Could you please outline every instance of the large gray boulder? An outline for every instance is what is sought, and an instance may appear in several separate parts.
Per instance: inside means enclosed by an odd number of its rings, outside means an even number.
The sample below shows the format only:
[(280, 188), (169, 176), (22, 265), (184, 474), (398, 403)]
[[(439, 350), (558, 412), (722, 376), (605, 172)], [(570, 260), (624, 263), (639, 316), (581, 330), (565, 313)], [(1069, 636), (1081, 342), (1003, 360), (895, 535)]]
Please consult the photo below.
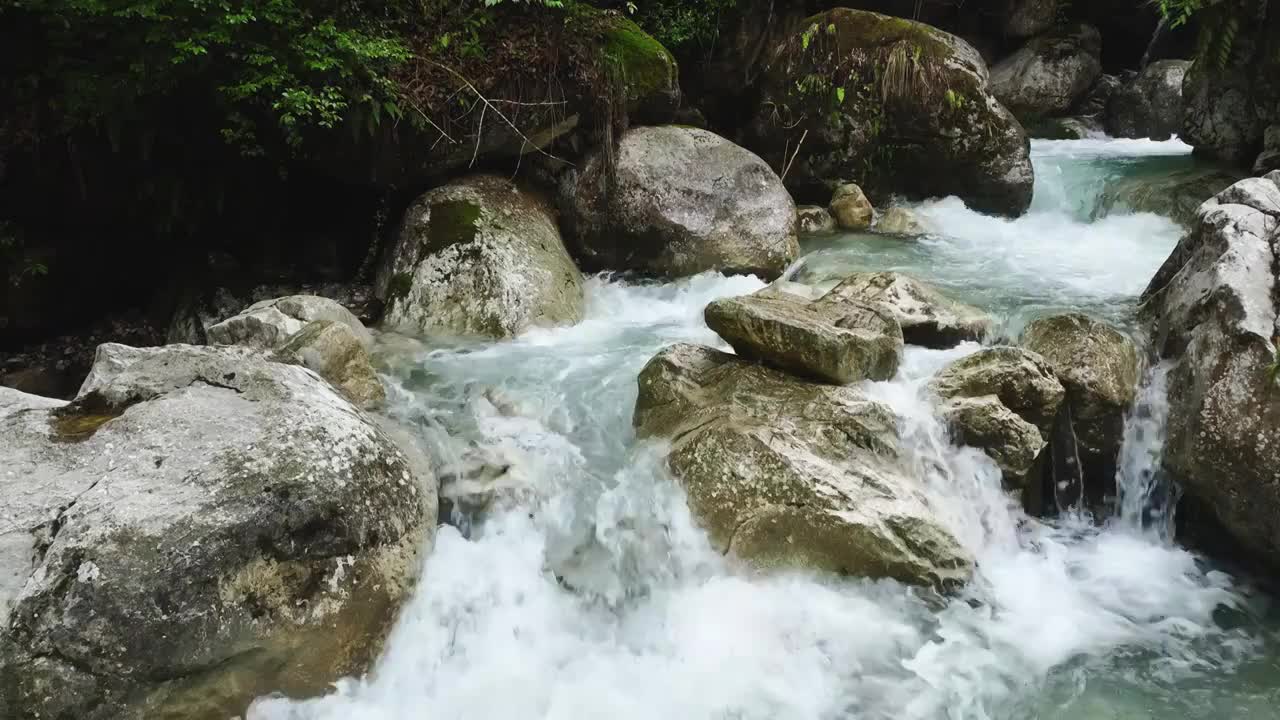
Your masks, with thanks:
[(978, 52), (964, 40), (922, 23), (849, 8), (836, 8), (803, 20), (779, 40), (766, 38), (766, 66), (757, 84), (761, 98), (747, 132), (747, 143), (784, 175), (788, 186), (797, 197), (824, 199), (842, 182), (856, 182), (877, 205), (896, 195), (919, 199), (955, 195), (977, 210), (1012, 215), (1022, 214), (1030, 205), (1033, 181), (1028, 139), (1021, 125), (989, 91), (987, 67)]
[(733, 347), (739, 356), (759, 361), (804, 377), (839, 384), (847, 384), (867, 379), (888, 380), (896, 373), (903, 354), (903, 335), (897, 319), (885, 307), (850, 303), (816, 303), (785, 293), (767, 292), (747, 296), (717, 300), (707, 306), (704, 314), (707, 325)]
[(1000, 101), (1020, 119), (1063, 115), (1087, 94), (1101, 74), (1101, 36), (1095, 28), (1084, 24), (1059, 29), (1033, 39), (991, 69), (991, 90)]
[(640, 373), (635, 422), (640, 436), (672, 439), (669, 465), (686, 490), (691, 509), (707, 530), (716, 549), (758, 566), (815, 569), (875, 578), (888, 577), (910, 583), (949, 587), (966, 581), (974, 560), (931, 512), (929, 497), (899, 460), (896, 421), (891, 411), (850, 387), (810, 383), (709, 348), (677, 344), (660, 352)]
[(372, 344), (372, 336), (357, 317), (338, 302), (328, 298), (311, 295), (294, 295), (257, 302), (235, 315), (205, 329), (208, 343), (215, 345), (241, 345), (263, 349), (275, 349), (312, 321), (329, 321), (340, 323), (348, 327), (361, 344), (367, 347)]
[(623, 134), (612, 154), (613, 176), (609, 175), (605, 153), (599, 149), (590, 155), (581, 170), (568, 173), (562, 183), (561, 205), (575, 255), (587, 270), (632, 270), (671, 278), (709, 271), (755, 274), (768, 280), (778, 277), (799, 254), (796, 227), (796, 206), (775, 172), (760, 157), (709, 131), (683, 126), (635, 127)]
[(577, 323), (582, 317), (584, 305), (583, 278), (564, 246), (551, 206), (503, 177), (474, 174), (422, 194), (407, 210), (396, 242), (378, 269), (375, 292), (386, 304), (382, 325), (390, 329), (408, 332), (509, 337), (532, 327)]
[(1035, 462), (1047, 443), (1066, 394), (1047, 361), (1035, 354), (1018, 348), (996, 347), (982, 350), (952, 363), (937, 374), (930, 384), (930, 389), (940, 400), (940, 414), (949, 424), (957, 441), (986, 451), (1001, 469), (1006, 485), (1016, 487), (1024, 485)]
[(1125, 418), (1135, 399), (1140, 370), (1140, 362), (1137, 347), (1129, 337), (1107, 324), (1079, 313), (1070, 313), (1037, 319), (1025, 328), (1020, 339), (1021, 345), (1044, 358), (1066, 390), (1077, 446), (1088, 477), (1109, 486), (1123, 437)]
[(176, 345), (144, 350), (103, 344), (89, 378), (70, 405), (10, 396), (0, 407), (0, 493), (5, 499), (5, 524), (0, 527), (0, 717), (20, 719), (225, 718), (240, 715), (255, 696), (279, 690), (297, 697), (323, 693), (334, 679), (366, 670), (416, 577), (418, 558), (434, 527), (435, 492), (421, 458), (397, 447), (374, 422), (304, 368), (269, 361), (254, 350)]
[(991, 330), (991, 318), (976, 308), (951, 300), (932, 288), (908, 276), (895, 272), (862, 272), (848, 276), (819, 301), (823, 303), (853, 303), (857, 305), (871, 304), (885, 307), (897, 318), (907, 344), (935, 348), (948, 348), (967, 340), (980, 340)]
[(336, 301), (324, 297), (300, 295), (267, 300), (256, 303), (240, 313), (207, 328), (206, 335), (209, 342), (216, 345), (237, 345), (275, 352), (278, 359), (294, 362), (314, 371), (327, 380), (354, 404), (367, 409), (379, 407), (385, 402), (385, 390), (375, 372), (369, 350), (372, 344), (372, 335), (354, 315)]
[(1113, 94), (1108, 107), (1107, 128), (1110, 134), (1119, 137), (1165, 140), (1181, 132), (1184, 110), (1182, 95), (1183, 83), (1190, 61), (1178, 60), (1161, 60), (1150, 64)]
[(1280, 214), (1280, 189), (1270, 178), (1250, 178), (1237, 183), (1203, 205), (1195, 229), (1182, 239), (1144, 294), (1143, 315), (1150, 321), (1159, 354), (1174, 363), (1168, 378), (1169, 421), (1164, 461), (1185, 492), (1207, 510), (1243, 547), (1274, 566), (1280, 566), (1280, 409), (1273, 369), (1277, 361), (1277, 321), (1280, 317), (1275, 291), (1277, 225)]

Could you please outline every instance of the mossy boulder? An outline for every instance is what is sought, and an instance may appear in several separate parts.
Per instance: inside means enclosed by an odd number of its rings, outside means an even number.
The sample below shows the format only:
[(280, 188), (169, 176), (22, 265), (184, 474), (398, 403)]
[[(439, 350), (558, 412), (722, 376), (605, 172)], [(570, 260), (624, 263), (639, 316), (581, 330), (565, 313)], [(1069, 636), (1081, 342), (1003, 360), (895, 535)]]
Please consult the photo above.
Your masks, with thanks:
[(985, 64), (976, 50), (958, 38), (922, 23), (848, 8), (838, 8), (813, 16), (772, 48), (760, 83), (761, 100), (748, 130), (748, 144), (779, 170), (787, 167), (786, 184), (799, 199), (826, 198), (840, 182), (855, 181), (877, 204), (896, 194), (914, 198), (957, 195), (977, 210), (1018, 216), (1030, 206), (1033, 178), (1028, 139), (1021, 126), (989, 91)]
[(660, 122), (671, 117), (680, 103), (679, 72), (677, 62), (669, 50), (629, 19), (610, 13), (602, 23), (602, 48), (606, 71), (623, 85), (628, 113), (636, 122)]
[(277, 351), (280, 356), (312, 370), (328, 381), (352, 403), (362, 408), (371, 409), (381, 407), (386, 401), (386, 392), (372, 365), (368, 350), (350, 327), (345, 324), (328, 320), (321, 320), (310, 323), (280, 346)]
[(861, 189), (855, 184), (847, 183), (838, 186), (833, 193), (829, 208), (837, 223), (841, 229), (850, 230), (864, 230), (870, 227), (874, 216), (874, 208)]
[(837, 384), (847, 384), (867, 379), (888, 380), (894, 376), (902, 357), (904, 345), (901, 329), (895, 316), (884, 307), (849, 303), (816, 303), (788, 293), (764, 292), (747, 296), (717, 300), (707, 306), (704, 314), (707, 325), (733, 347), (739, 356), (755, 360), (804, 377)]
[(587, 270), (627, 270), (668, 277), (686, 276), (706, 271), (755, 274), (768, 280), (778, 277), (799, 254), (796, 226), (796, 207), (777, 175), (758, 156), (709, 131), (681, 126), (634, 127), (626, 132), (612, 151), (613, 175), (606, 170), (606, 150), (596, 149), (579, 170), (567, 174), (561, 189), (562, 215), (574, 254)]
[(0, 527), (0, 716), (7, 718), (81, 718), (85, 720), (220, 719), (242, 715), (254, 697), (279, 690), (297, 698), (324, 694), (338, 678), (367, 671), (417, 577), (419, 550), (427, 548), (435, 525), (435, 488), (425, 458), (395, 444), (387, 433), (307, 369), (270, 361), (255, 349), (176, 345), (144, 350), (109, 344), (99, 347), (97, 363), (78, 396), (70, 404), (0, 395), (0, 452), (7, 462), (0, 483), (8, 523)]
[(386, 304), (383, 326), (406, 332), (509, 337), (532, 327), (575, 323), (583, 317), (584, 293), (582, 276), (564, 246), (551, 206), (538, 196), (516, 186), (507, 178), (474, 174), (423, 194), (407, 210), (396, 242), (378, 269), (375, 292)]
[(635, 421), (639, 436), (671, 439), (669, 466), (685, 488), (690, 507), (720, 551), (757, 567), (820, 570), (948, 588), (968, 580), (974, 560), (932, 512), (933, 497), (914, 479), (899, 456), (896, 420), (889, 408), (866, 398), (854, 388), (808, 382), (709, 348), (683, 344), (664, 349), (641, 371)]
[(862, 272), (847, 276), (818, 302), (826, 304), (852, 303), (856, 305), (870, 304), (885, 307), (897, 318), (907, 344), (941, 349), (954, 346), (965, 340), (981, 340), (991, 329), (991, 318), (978, 309), (953, 300), (915, 279), (897, 272)]
[(837, 227), (836, 220), (828, 209), (823, 207), (811, 205), (797, 207), (797, 228), (799, 233), (821, 233), (834, 231)]

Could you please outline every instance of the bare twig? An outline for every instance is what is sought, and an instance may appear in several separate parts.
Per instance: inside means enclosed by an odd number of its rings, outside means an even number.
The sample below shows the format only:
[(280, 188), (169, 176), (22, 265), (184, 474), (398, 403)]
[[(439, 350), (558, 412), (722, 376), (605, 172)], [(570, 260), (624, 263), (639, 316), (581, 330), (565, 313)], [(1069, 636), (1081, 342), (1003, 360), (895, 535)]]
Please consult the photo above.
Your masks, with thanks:
[(447, 65), (428, 59), (427, 62), (437, 66), (454, 76), (466, 85), (487, 108), (493, 110), (525, 143), (536, 148), (538, 152), (554, 160), (567, 163), (572, 166), (573, 164), (547, 152), (531, 140), (463, 75)]
[(474, 167), (477, 159), (483, 135), (483, 126), (485, 114), (487, 110), (487, 106), (482, 108), (475, 140), (473, 155), (469, 167)]
[(410, 100), (408, 100), (410, 106), (428, 123), (440, 133), (441, 137), (448, 139), (452, 143), (458, 142), (453, 138), (442, 128), (438, 125), (424, 112), (414, 103)]
[(801, 147), (807, 136), (808, 130), (806, 129), (802, 134), (791, 156), (783, 170), (780, 179), (784, 180)]

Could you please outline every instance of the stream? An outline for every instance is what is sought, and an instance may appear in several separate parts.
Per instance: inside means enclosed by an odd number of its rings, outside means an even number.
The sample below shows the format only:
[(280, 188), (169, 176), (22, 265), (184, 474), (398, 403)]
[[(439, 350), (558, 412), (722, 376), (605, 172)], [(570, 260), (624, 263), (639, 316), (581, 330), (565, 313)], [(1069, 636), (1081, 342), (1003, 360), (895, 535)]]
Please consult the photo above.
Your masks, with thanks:
[[(1076, 515), (1045, 522), (1027, 517), (1001, 488), (998, 469), (983, 453), (951, 443), (922, 387), (938, 369), (980, 347), (972, 342), (944, 352), (911, 347), (893, 381), (862, 384), (867, 394), (891, 406), (900, 419), (904, 448), (945, 523), (979, 560), (974, 581), (950, 598), (896, 583), (796, 573), (758, 575), (734, 566), (710, 548), (663, 463), (661, 445), (637, 442), (631, 427), (638, 371), (661, 347), (684, 340), (728, 349), (701, 321), (708, 301), (764, 287), (757, 278), (705, 274), (673, 283), (635, 283), (599, 275), (587, 281), (587, 319), (574, 327), (532, 331), (512, 341), (493, 343), (381, 336), (379, 354), (394, 420), (410, 427), (455, 480), (455, 523), (440, 528), (417, 587), (370, 676), (343, 680), (328, 697), (305, 701), (261, 697), (248, 712), (253, 720), (579, 720), (1031, 720), (1270, 719), (1280, 710), (1280, 619), (1264, 592), (1171, 541), (1156, 471), (1163, 441), (1164, 368), (1150, 368), (1128, 426), (1119, 466), (1120, 512), (1102, 521)], [(1035, 141), (1036, 195), (1031, 212), (1015, 221), (978, 215), (953, 198), (911, 206), (932, 232), (918, 242), (848, 232), (807, 238), (790, 278), (823, 286), (856, 270), (903, 270), (995, 315), (1006, 338), (1046, 311), (1081, 310), (1133, 331), (1136, 298), (1182, 233), (1171, 220), (1151, 214), (1099, 214), (1097, 202), (1109, 177), (1190, 161), (1190, 148), (1176, 141)], [(505, 467), (495, 485), (484, 480)]]

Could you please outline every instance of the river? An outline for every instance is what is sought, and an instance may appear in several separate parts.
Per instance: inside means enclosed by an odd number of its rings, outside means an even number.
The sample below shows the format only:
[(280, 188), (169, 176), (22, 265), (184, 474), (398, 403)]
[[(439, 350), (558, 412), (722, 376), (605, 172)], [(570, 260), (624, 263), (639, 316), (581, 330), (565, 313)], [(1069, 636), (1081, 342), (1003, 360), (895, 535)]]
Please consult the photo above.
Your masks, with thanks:
[[(458, 495), (454, 523), (440, 528), (417, 588), (369, 677), (343, 680), (328, 697), (306, 701), (262, 697), (248, 712), (253, 720), (581, 720), (1151, 720), (1280, 718), (1280, 624), (1266, 594), (1170, 540), (1167, 518), (1149, 507), (1163, 438), (1163, 369), (1151, 368), (1127, 429), (1119, 479), (1123, 511), (1102, 521), (1073, 515), (1050, 522), (1028, 518), (1001, 489), (997, 469), (983, 454), (951, 444), (921, 386), (945, 364), (979, 348), (972, 343), (944, 352), (909, 347), (897, 378), (863, 387), (898, 413), (905, 448), (951, 530), (979, 559), (975, 579), (957, 596), (943, 598), (895, 583), (794, 573), (757, 576), (712, 552), (662, 463), (662, 446), (636, 442), (631, 426), (638, 371), (661, 347), (681, 340), (725, 347), (700, 319), (709, 300), (760, 289), (757, 278), (708, 274), (672, 283), (634, 283), (602, 276), (589, 279), (587, 319), (574, 327), (532, 331), (510, 342), (486, 343), (381, 337), (379, 354), (395, 420), (415, 429)], [(1035, 141), (1036, 193), (1032, 211), (1016, 221), (982, 216), (952, 198), (912, 206), (933, 232), (916, 243), (861, 233), (805, 238), (806, 255), (789, 274), (820, 285), (857, 269), (900, 269), (993, 313), (1008, 338), (1039, 313), (1078, 308), (1133, 331), (1135, 299), (1182, 232), (1167, 218), (1149, 214), (1100, 214), (1097, 203), (1106, 180), (1190, 153), (1178, 141)], [(506, 467), (494, 488), (485, 470)], [(489, 505), (476, 512), (477, 492)]]

